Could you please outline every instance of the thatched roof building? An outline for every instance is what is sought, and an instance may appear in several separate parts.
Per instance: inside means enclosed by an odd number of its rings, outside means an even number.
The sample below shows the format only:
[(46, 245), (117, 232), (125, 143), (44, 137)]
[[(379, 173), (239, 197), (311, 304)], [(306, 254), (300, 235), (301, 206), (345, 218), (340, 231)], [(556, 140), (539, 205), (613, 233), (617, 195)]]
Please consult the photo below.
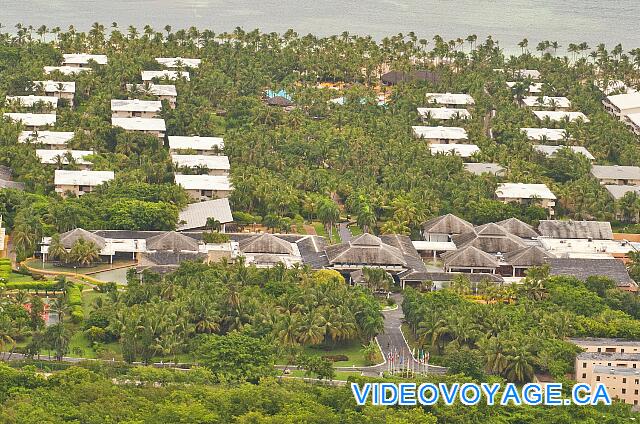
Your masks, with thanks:
[(551, 238), (574, 239), (613, 240), (613, 231), (609, 222), (589, 221), (574, 221), (542, 220), (539, 225), (538, 230), (542, 236)]
[(591, 276), (604, 276), (614, 280), (619, 288), (629, 291), (638, 291), (638, 285), (631, 279), (625, 266), (621, 260), (613, 258), (609, 259), (561, 258), (551, 258), (548, 260), (551, 275), (568, 275), (573, 276), (581, 280), (585, 280)]
[(543, 265), (547, 263), (548, 259), (554, 257), (552, 255), (540, 247), (536, 246), (530, 246), (505, 254), (504, 261), (513, 267), (524, 268)]
[(335, 267), (346, 266), (356, 268), (363, 266), (377, 266), (387, 268), (396, 268), (399, 270), (406, 267), (407, 263), (401, 250), (398, 248), (385, 243), (378, 237), (369, 233), (365, 233), (355, 238), (349, 242), (330, 246), (325, 249), (326, 256), (331, 266)]
[(497, 222), (496, 224), (503, 228), (508, 232), (519, 237), (524, 239), (529, 238), (537, 238), (539, 235), (534, 228), (530, 225), (516, 218), (512, 217), (502, 221)]
[(170, 231), (151, 237), (146, 240), (146, 246), (149, 251), (173, 251), (177, 252), (182, 251), (193, 251), (197, 252), (199, 249), (199, 243), (194, 239), (183, 234), (174, 231)]
[(290, 100), (282, 96), (273, 96), (275, 97), (270, 97), (266, 99), (266, 103), (270, 106), (285, 107), (290, 107), (294, 105), (294, 103)]
[(449, 213), (429, 220), (422, 224), (422, 229), (424, 236), (428, 239), (427, 234), (456, 235), (466, 233), (473, 230), (473, 225), (467, 221), (454, 215)]
[(506, 253), (526, 247), (527, 245), (521, 238), (510, 233), (500, 226), (494, 223), (489, 223), (474, 228), (473, 230), (464, 234), (453, 236), (452, 240), (458, 248), (469, 246), (473, 246), (485, 252), (492, 253)]
[(458, 250), (443, 254), (442, 257), (447, 272), (458, 270), (488, 270), (492, 272), (499, 267), (499, 263), (496, 257), (479, 249), (472, 245), (468, 245)]
[(272, 234), (266, 233), (262, 233), (239, 241), (239, 248), (242, 253), (256, 253), (282, 255), (291, 255), (295, 253), (290, 242), (287, 241)]
[(77, 228), (70, 231), (64, 233), (60, 235), (60, 239), (63, 246), (67, 249), (71, 249), (74, 243), (79, 240), (82, 239), (88, 242), (93, 242), (101, 251), (106, 246), (106, 242), (104, 238), (97, 235), (81, 228)]

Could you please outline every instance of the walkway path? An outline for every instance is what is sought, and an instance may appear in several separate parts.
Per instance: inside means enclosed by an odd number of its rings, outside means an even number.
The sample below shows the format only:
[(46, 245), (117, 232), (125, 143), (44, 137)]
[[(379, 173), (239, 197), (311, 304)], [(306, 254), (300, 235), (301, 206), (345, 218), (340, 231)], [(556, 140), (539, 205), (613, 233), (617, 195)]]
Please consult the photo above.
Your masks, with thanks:
[(348, 222), (342, 222), (338, 224), (338, 231), (340, 238), (343, 243), (350, 242), (353, 237), (348, 227)]

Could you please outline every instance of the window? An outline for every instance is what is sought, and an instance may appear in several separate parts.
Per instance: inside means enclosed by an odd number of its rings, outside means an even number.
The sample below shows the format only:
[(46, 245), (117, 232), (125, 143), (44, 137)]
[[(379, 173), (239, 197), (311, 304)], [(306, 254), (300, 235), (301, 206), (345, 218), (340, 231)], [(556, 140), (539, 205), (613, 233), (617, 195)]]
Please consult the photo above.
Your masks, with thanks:
[(621, 348), (621, 353), (624, 353), (624, 348)]
[(600, 381), (600, 376), (597, 376), (596, 379), (596, 381)]
[(623, 384), (626, 384), (626, 378), (623, 378)]
[(637, 388), (634, 392), (635, 395), (638, 395), (638, 391)]
[(586, 362), (583, 362), (582, 366), (583, 364), (582, 368), (586, 368), (587, 366)]
[(626, 389), (623, 388), (622, 390), (622, 394), (626, 394)]
[(586, 379), (586, 373), (583, 373), (582, 376), (583, 379)]
[(615, 353), (616, 351), (616, 349), (614, 348), (607, 348), (606, 347), (605, 352), (610, 353)]
[(597, 350), (599, 354), (601, 352), (601, 348), (599, 348)]

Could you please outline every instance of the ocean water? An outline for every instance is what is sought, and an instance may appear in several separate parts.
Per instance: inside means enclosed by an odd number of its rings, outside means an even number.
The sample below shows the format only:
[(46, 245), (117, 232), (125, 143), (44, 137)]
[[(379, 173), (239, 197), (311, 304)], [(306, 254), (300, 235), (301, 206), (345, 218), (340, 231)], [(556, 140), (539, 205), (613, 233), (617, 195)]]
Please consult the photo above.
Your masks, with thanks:
[(177, 29), (192, 26), (211, 29), (215, 32), (232, 31), (237, 25), (247, 30), (257, 28), (267, 32), (282, 32), (291, 28), (302, 34), (311, 33), (322, 35), (341, 34), (344, 30), (356, 34), (368, 34), (378, 39), (401, 32), (405, 34), (413, 30), (419, 38), (432, 38), (436, 33), (447, 39), (476, 34), (480, 40), (491, 34), (509, 52), (520, 51), (516, 44), (526, 36), (533, 51), (540, 40), (559, 41), (564, 52), (569, 43), (587, 42), (592, 47), (601, 42), (611, 46), (621, 42), (626, 51), (640, 46), (640, 0), (442, 0), (438, 1), (420, 0), (320, 1), (298, 0), (15, 0), (0, 0), (0, 23), (11, 29), (18, 22), (36, 27), (41, 25), (66, 27), (71, 24), (83, 31), (96, 21), (108, 27), (115, 21), (122, 27), (150, 25), (160, 30), (168, 24)]

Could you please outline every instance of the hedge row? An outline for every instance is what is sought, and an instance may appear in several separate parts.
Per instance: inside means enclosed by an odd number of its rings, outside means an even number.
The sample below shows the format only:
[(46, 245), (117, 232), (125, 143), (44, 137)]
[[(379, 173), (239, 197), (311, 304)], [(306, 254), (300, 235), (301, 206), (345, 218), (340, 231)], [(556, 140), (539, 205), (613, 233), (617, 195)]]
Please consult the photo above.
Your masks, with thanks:
[(9, 282), (1, 284), (6, 290), (23, 290), (46, 291), (53, 291), (61, 289), (61, 282), (50, 280), (52, 281), (45, 281), (23, 282)]
[(83, 321), (84, 317), (84, 310), (82, 304), (82, 287), (78, 285), (71, 284), (67, 286), (66, 297), (67, 295), (67, 302), (70, 307), (70, 311), (72, 322), (79, 323)]
[(11, 265), (10, 259), (6, 258), (1, 258), (0, 261), (0, 279), (3, 280), (7, 280), (9, 277), (12, 270)]

